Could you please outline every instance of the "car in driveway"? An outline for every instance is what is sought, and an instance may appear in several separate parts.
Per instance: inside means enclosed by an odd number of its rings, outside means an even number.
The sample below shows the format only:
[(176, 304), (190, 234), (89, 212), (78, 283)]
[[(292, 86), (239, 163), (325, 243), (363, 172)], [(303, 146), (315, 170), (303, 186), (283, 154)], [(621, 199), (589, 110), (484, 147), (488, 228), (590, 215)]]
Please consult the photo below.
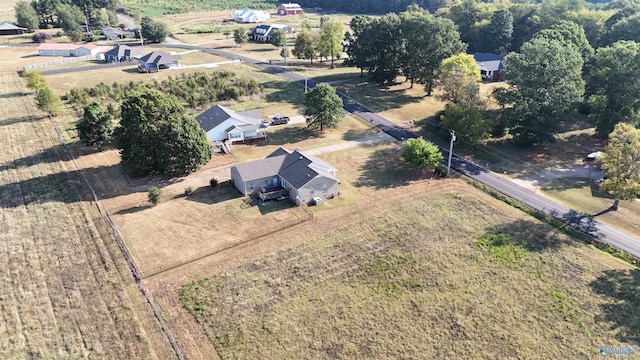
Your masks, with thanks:
[(288, 124), (290, 120), (291, 119), (287, 116), (281, 114), (277, 114), (272, 116), (269, 118), (269, 124), (272, 125), (281, 125)]

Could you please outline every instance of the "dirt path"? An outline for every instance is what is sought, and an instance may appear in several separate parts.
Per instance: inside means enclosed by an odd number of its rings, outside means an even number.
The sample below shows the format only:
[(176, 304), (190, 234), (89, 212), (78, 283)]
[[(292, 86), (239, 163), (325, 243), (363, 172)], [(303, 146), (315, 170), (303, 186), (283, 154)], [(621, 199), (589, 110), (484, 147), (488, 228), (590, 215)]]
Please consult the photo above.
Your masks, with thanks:
[(563, 178), (590, 178), (596, 180), (601, 179), (604, 175), (603, 171), (599, 169), (596, 164), (586, 164), (580, 165), (576, 164), (568, 167), (546, 171), (541, 173), (532, 174), (528, 174), (524, 176), (515, 178), (510, 178), (511, 181), (525, 188), (535, 192), (541, 187), (556, 179)]

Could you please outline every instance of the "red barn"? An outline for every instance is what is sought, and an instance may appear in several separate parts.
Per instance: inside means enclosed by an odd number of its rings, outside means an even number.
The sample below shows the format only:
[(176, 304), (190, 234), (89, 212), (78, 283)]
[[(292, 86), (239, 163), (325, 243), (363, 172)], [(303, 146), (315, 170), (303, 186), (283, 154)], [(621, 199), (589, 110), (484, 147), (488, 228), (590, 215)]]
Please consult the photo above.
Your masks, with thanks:
[(282, 4), (278, 7), (277, 12), (280, 15), (296, 15), (303, 14), (303, 10), (299, 4), (295, 3), (290, 3), (286, 4)]

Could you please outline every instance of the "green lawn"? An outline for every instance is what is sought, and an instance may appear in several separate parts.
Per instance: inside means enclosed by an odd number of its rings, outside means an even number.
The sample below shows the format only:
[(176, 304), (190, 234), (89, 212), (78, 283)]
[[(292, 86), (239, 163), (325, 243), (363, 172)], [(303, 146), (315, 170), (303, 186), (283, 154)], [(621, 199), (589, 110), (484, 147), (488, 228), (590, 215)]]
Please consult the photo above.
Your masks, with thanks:
[(607, 211), (613, 203), (613, 199), (608, 195), (600, 192), (597, 185), (591, 180), (584, 178), (565, 178), (554, 180), (547, 185), (541, 188), (544, 194), (564, 205), (580, 212), (595, 216), (596, 220), (614, 227), (633, 236), (640, 238), (640, 202), (636, 201), (621, 201), (618, 211)]

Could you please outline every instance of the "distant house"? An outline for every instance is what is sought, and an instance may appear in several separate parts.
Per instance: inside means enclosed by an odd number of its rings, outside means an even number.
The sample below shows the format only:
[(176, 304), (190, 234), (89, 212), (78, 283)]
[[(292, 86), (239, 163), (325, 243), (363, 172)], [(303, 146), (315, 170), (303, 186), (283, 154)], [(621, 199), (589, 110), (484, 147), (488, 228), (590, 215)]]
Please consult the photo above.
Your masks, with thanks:
[(281, 29), (283, 30), (288, 34), (294, 33), (294, 29), (290, 25), (275, 24), (270, 25), (259, 25), (254, 28), (250, 35), (250, 40), (262, 42), (270, 42), (274, 32)]
[(270, 18), (270, 14), (266, 11), (260, 10), (243, 9), (235, 11), (233, 15), (233, 19), (237, 22), (242, 23), (252, 23), (263, 22)]
[(217, 141), (244, 142), (248, 142), (266, 139), (267, 133), (266, 134), (267, 126), (263, 124), (263, 120), (258, 110), (252, 110), (239, 113), (220, 105), (216, 105), (196, 117), (196, 120), (207, 134), (207, 138), (213, 142)]
[(9, 22), (2, 22), (4, 23), (0, 23), (0, 35), (16, 35), (25, 33), (29, 30), (26, 28), (19, 27), (13, 23)]
[(473, 55), (476, 62), (480, 70), (482, 80), (493, 81), (502, 81), (502, 73), (504, 69), (502, 61), (503, 61), (503, 56), (487, 53), (474, 53)]
[(111, 27), (106, 27), (101, 30), (102, 34), (106, 36), (108, 40), (113, 40), (129, 38), (135, 38), (135, 31), (133, 30), (122, 30)]
[(179, 66), (179, 61), (182, 60), (181, 55), (173, 55), (161, 50), (157, 50), (143, 56), (139, 59), (138, 72), (153, 72), (157, 71), (161, 69), (166, 69)]
[(71, 56), (75, 57), (86, 56), (95, 56), (106, 51), (109, 47), (96, 45), (91, 43), (80, 44), (64, 43), (43, 43), (38, 46), (38, 52), (40, 56)]
[(336, 176), (336, 169), (322, 160), (305, 154), (296, 150), (292, 151), (280, 148), (264, 159), (241, 163), (231, 167), (231, 180), (240, 193), (246, 196), (254, 194), (262, 200), (269, 200), (286, 195), (297, 204), (312, 204), (321, 199), (332, 198), (339, 195), (338, 186), (340, 182)]
[(142, 53), (140, 49), (135, 49), (130, 47), (126, 45), (118, 45), (110, 50), (104, 53), (104, 60), (107, 62), (117, 62), (130, 61), (141, 57)]
[(283, 3), (278, 7), (277, 12), (278, 14), (283, 15), (298, 15), (303, 14), (303, 10), (299, 4), (295, 3), (289, 3), (285, 4)]

